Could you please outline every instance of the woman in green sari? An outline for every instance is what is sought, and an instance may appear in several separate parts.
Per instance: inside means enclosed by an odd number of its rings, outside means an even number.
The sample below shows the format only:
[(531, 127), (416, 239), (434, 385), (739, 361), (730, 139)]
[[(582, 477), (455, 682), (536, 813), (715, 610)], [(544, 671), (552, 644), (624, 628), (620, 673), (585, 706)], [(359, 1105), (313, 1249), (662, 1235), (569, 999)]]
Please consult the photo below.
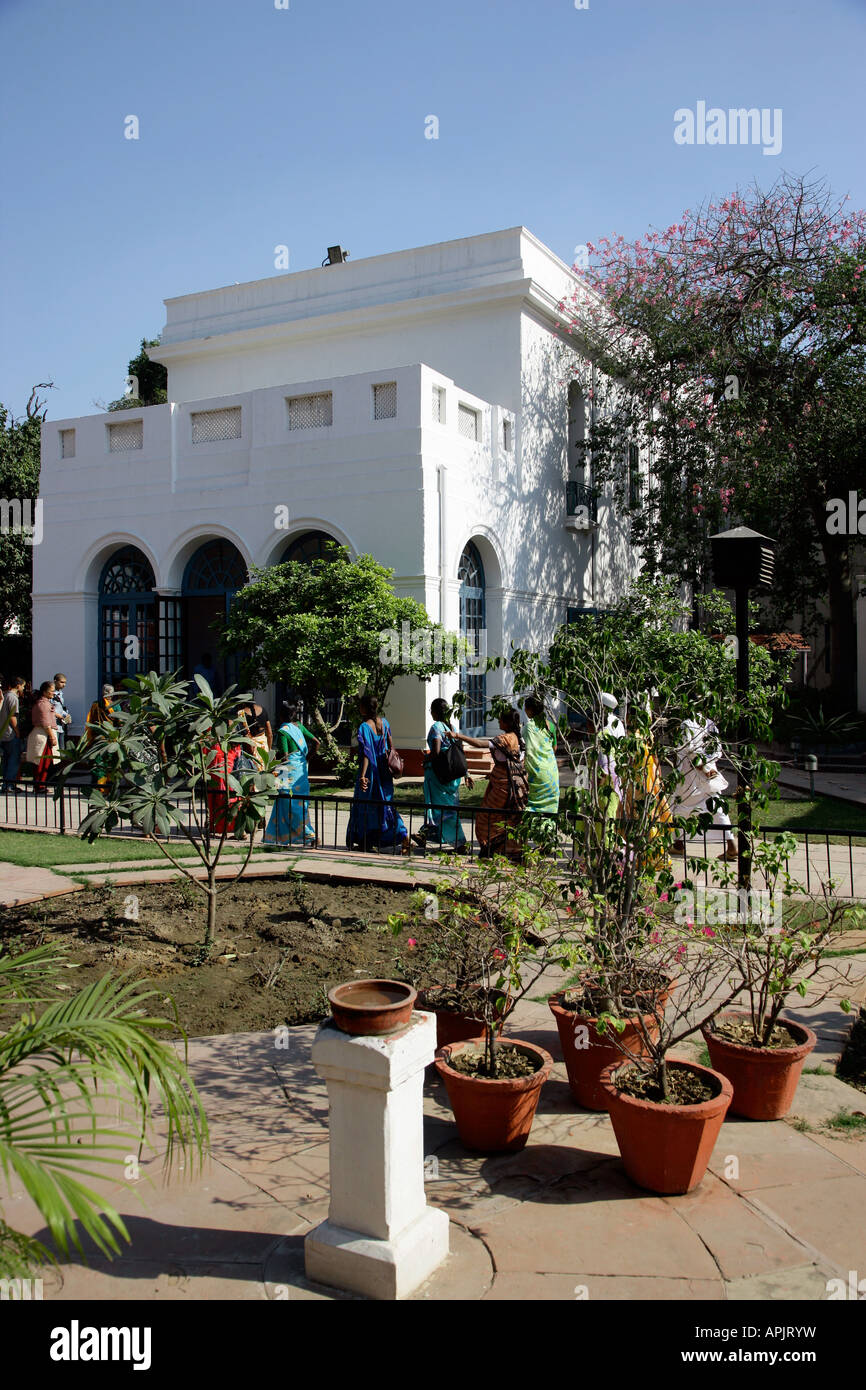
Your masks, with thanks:
[(530, 813), (556, 815), (559, 808), (560, 791), (559, 772), (555, 754), (556, 744), (556, 727), (553, 721), (546, 719), (542, 702), (536, 695), (529, 695), (523, 705), (528, 720), (524, 728), (525, 750), (525, 766), (529, 790), (529, 800), (527, 809)]
[(268, 848), (279, 848), (286, 845), (304, 845), (315, 847), (317, 843), (315, 830), (309, 819), (309, 802), (310, 786), (307, 768), (308, 744), (318, 747), (319, 740), (297, 719), (299, 710), (296, 703), (283, 702), (281, 723), (274, 741), (274, 749), (283, 760), (276, 774), (278, 794), (263, 836), (263, 845)]

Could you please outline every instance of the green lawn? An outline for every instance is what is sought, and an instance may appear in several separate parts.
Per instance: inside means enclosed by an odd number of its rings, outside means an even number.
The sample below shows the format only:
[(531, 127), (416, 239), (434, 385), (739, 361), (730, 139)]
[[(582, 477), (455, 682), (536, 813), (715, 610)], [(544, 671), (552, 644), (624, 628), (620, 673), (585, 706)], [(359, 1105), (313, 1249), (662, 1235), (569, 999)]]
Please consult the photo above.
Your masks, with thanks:
[(818, 797), (809, 800), (795, 801), (774, 801), (754, 818), (758, 827), (788, 829), (795, 833), (803, 830), (858, 831), (866, 834), (866, 807), (851, 803), (847, 803), (824, 797)]
[[(150, 842), (104, 837), (91, 846), (73, 834), (62, 835), (33, 831), (0, 830), (0, 860), (27, 867), (51, 867), (58, 864), (81, 864), (146, 859), (165, 859), (160, 850)], [(186, 855), (194, 852), (190, 846), (182, 844), (172, 845), (172, 853)]]

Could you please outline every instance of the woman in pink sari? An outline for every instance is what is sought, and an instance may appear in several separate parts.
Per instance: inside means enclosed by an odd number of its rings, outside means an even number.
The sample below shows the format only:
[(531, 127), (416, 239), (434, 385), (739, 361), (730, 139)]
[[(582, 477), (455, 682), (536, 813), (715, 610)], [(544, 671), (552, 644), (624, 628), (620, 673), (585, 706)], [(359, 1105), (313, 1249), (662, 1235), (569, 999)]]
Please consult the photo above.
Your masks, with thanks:
[(51, 702), (55, 689), (53, 681), (46, 681), (40, 686), (39, 695), (33, 704), (31, 713), (32, 727), (27, 742), (26, 761), (35, 765), (34, 782), (35, 787), (44, 788), (54, 761), (59, 758), (59, 745), (56, 718)]

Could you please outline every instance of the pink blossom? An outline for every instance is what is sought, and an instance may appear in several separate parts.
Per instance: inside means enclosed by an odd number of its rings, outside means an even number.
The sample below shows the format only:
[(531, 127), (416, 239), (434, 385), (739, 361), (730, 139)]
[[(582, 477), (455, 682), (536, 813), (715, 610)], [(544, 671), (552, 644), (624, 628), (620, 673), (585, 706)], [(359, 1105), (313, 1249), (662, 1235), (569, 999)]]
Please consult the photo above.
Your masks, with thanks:
[(407, 943), (407, 948), (411, 950), (417, 946), (417, 938), (408, 938)]

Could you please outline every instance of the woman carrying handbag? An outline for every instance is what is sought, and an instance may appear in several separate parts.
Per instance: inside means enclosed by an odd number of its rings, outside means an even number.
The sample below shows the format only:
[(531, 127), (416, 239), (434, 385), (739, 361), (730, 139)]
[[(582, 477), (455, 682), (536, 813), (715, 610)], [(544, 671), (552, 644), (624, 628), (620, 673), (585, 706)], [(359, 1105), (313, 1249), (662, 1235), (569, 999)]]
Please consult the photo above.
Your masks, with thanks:
[(359, 766), (346, 836), (346, 847), (378, 852), (382, 848), (397, 846), (402, 854), (409, 855), (410, 849), (407, 828), (393, 805), (393, 776), (402, 773), (403, 762), (393, 746), (389, 722), (379, 712), (378, 699), (365, 695), (358, 701), (362, 720), (358, 732), (358, 752)]

